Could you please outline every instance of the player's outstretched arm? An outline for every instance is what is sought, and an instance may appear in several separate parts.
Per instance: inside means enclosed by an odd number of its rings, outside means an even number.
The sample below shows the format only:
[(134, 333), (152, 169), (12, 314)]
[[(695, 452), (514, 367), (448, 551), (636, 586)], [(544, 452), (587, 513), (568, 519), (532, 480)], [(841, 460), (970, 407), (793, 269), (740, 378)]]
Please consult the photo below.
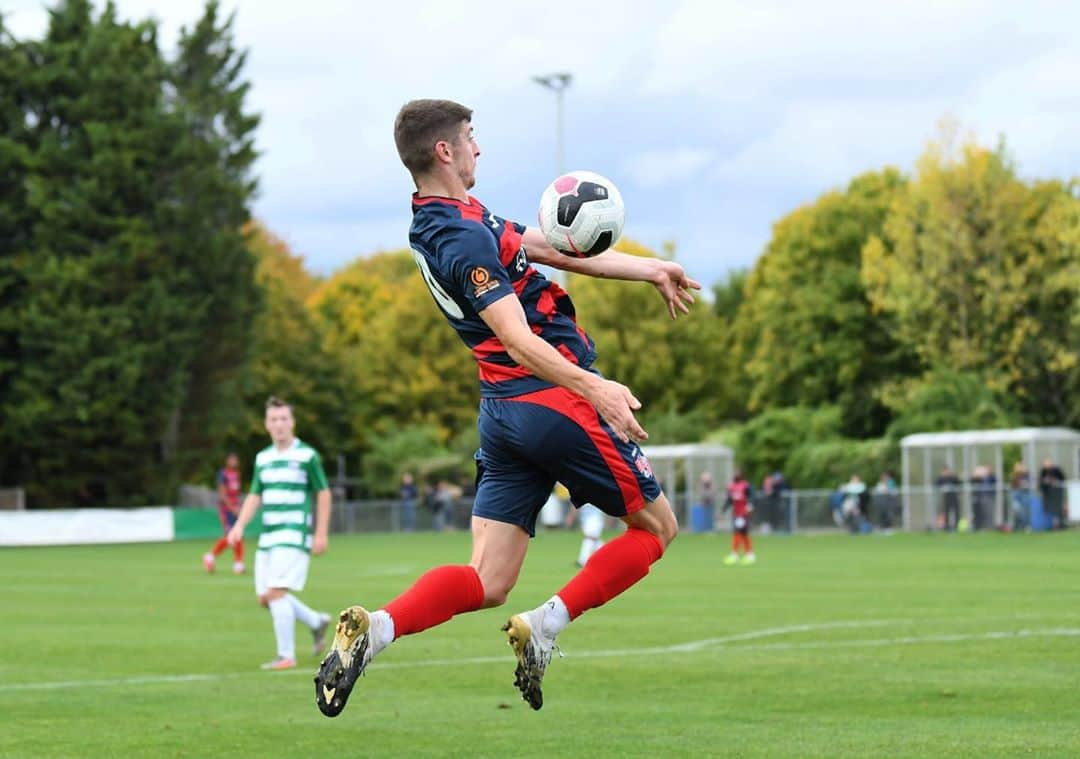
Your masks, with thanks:
[(480, 312), (480, 316), (495, 334), (514, 360), (537, 376), (566, 388), (582, 396), (591, 403), (623, 441), (647, 439), (648, 435), (636, 420), (633, 412), (642, 406), (626, 386), (584, 370), (569, 361), (553, 347), (530, 330), (520, 302), (515, 294), (508, 294), (492, 303)]
[(692, 290), (701, 290), (701, 284), (688, 276), (682, 266), (675, 262), (657, 258), (629, 255), (612, 249), (593, 257), (580, 259), (564, 254), (550, 246), (539, 228), (527, 227), (522, 236), (522, 242), (529, 260), (563, 270), (601, 278), (649, 282), (654, 285), (664, 300), (671, 318), (675, 319), (679, 312), (689, 313), (689, 307), (695, 300)]
[(246, 497), (240, 510), (240, 512), (234, 525), (230, 530), (227, 536), (227, 540), (232, 546), (242, 541), (244, 529), (251, 520), (261, 504), (261, 497), (253, 493), (249, 493)]
[(324, 489), (317, 492), (316, 497), (316, 515), (312, 551), (317, 556), (327, 551), (332, 498), (330, 489)]

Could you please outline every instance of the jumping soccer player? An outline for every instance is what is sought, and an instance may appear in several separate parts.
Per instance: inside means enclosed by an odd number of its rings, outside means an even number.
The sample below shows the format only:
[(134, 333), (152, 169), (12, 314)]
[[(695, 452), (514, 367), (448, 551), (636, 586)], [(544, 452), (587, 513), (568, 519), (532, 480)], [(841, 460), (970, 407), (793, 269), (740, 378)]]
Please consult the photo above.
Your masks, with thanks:
[(733, 509), (732, 551), (724, 560), (723, 564), (732, 565), (739, 561), (742, 552), (742, 564), (753, 564), (756, 560), (749, 535), (750, 523), (750, 516), (753, 510), (751, 499), (753, 495), (752, 487), (740, 470), (736, 470), (732, 480), (727, 487), (727, 494), (723, 510)]
[(692, 289), (701, 289), (677, 263), (608, 251), (589, 259), (574, 259), (550, 247), (541, 232), (495, 216), (467, 191), (474, 186), (479, 149), (471, 128), (471, 110), (446, 100), (415, 100), (402, 107), (394, 126), (398, 152), (416, 184), (410, 240), (418, 267), (438, 307), (478, 362), (481, 388), (480, 417), (481, 448), (477, 453), (478, 485), (472, 516), (473, 551), (470, 563), (432, 568), (404, 593), (372, 614), (358, 605), (342, 611), (332, 647), (315, 678), (316, 703), (324, 715), (340, 714), (356, 681), (371, 660), (396, 639), (442, 624), (457, 614), (502, 605), (517, 580), (538, 514), (557, 480), (568, 486), (574, 504), (592, 503), (628, 524), (627, 532), (603, 546), (577, 575), (544, 604), (510, 618), (504, 628), (518, 659), (514, 682), (532, 708), (542, 707), (541, 683), (559, 632), (588, 609), (598, 607), (642, 579), (675, 536), (679, 526), (637, 442), (648, 437), (632, 413), (642, 405), (625, 386), (605, 378), (593, 369), (594, 343), (577, 324), (570, 296), (529, 264), (540, 263), (591, 276), (649, 282), (657, 288), (673, 318), (693, 301)]
[[(203, 565), (210, 574), (215, 570), (216, 559), (228, 546), (228, 532), (235, 523), (241, 507), (241, 477), (239, 467), (239, 459), (236, 453), (229, 453), (226, 457), (224, 466), (217, 475), (218, 510), (224, 534), (203, 557)], [(244, 541), (240, 540), (233, 545), (233, 570), (235, 574), (241, 574), (245, 571), (244, 560)]]
[[(273, 396), (266, 403), (265, 425), (273, 443), (257, 455), (250, 491), (227, 539), (233, 546), (242, 540), (244, 529), (262, 505), (262, 528), (257, 547), (254, 577), (258, 601), (270, 611), (277, 645), (277, 657), (261, 666), (271, 671), (296, 667), (294, 632), (297, 619), (310, 629), (314, 640), (314, 655), (321, 654), (330, 620), (329, 614), (314, 612), (289, 591), (302, 591), (305, 586), (311, 553), (322, 554), (327, 549), (331, 499), (327, 479), (317, 451), (294, 436), (295, 423), (290, 404)], [(312, 532), (312, 505), (315, 509), (314, 536)]]

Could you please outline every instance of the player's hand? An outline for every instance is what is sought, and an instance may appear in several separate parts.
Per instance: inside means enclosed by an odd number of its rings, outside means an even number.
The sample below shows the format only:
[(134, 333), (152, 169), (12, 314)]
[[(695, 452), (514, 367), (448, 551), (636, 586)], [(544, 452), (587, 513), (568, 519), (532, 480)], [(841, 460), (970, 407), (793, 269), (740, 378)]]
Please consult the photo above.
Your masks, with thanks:
[(326, 552), (328, 545), (328, 536), (323, 534), (317, 534), (313, 537), (312, 552), (316, 555), (320, 555)]
[(648, 440), (648, 435), (635, 418), (633, 412), (641, 408), (641, 404), (626, 386), (616, 382), (604, 379), (588, 398), (603, 418), (623, 442)]
[(238, 525), (234, 525), (228, 532), (226, 538), (229, 545), (234, 546), (240, 543), (243, 538), (243, 529)]
[(653, 277), (652, 282), (666, 303), (669, 314), (672, 319), (676, 318), (679, 312), (689, 314), (689, 307), (695, 300), (692, 290), (702, 290), (701, 284), (688, 276), (682, 266), (675, 262), (656, 258), (657, 272)]

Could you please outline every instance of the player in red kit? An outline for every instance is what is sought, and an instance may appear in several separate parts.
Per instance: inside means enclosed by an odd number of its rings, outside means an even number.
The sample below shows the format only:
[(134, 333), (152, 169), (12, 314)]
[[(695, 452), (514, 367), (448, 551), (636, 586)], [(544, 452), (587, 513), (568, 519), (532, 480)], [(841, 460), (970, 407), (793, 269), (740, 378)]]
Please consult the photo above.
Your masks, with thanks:
[(740, 561), (740, 550), (742, 553), (741, 559), (743, 564), (753, 564), (756, 560), (749, 535), (750, 523), (750, 516), (753, 510), (751, 502), (753, 491), (749, 481), (745, 478), (740, 470), (736, 470), (732, 480), (727, 489), (727, 495), (723, 510), (733, 509), (732, 551), (724, 560), (724, 565), (732, 565)]
[[(241, 506), (241, 479), (238, 456), (234, 453), (229, 453), (226, 458), (224, 467), (217, 474), (217, 485), (219, 517), (226, 535), (235, 522)], [(228, 545), (227, 537), (222, 537), (214, 545), (211, 551), (203, 555), (203, 564), (208, 572), (214, 572), (216, 557), (222, 553)], [(245, 570), (243, 541), (238, 541), (233, 547), (234, 562), (233, 569), (235, 574), (242, 574)]]

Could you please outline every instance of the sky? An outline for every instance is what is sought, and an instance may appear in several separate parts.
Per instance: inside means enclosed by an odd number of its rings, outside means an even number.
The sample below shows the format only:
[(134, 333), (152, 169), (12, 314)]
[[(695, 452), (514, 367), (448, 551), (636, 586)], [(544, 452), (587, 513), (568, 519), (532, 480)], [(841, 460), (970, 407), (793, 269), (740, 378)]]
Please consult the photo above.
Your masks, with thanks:
[[(877, 3), (849, 0), (799, 2), (700, 0), (610, 3), (496, 1), (379, 3), (342, 0), (221, 0), (223, 11), (235, 13), (235, 42), (248, 51), (249, 109), (260, 113), (257, 216), (318, 274), (328, 275), (358, 257), (407, 247), (412, 185), (393, 148), (392, 125), (398, 108), (412, 98), (456, 99), (474, 110), (473, 124), (481, 151), (474, 194), (497, 215), (535, 225), (540, 194), (556, 174), (556, 96), (531, 78), (566, 71), (574, 78), (565, 93), (565, 168), (595, 171), (617, 183), (628, 209), (625, 235), (656, 249), (672, 241), (678, 261), (706, 285), (721, 281), (734, 269), (750, 268), (763, 250), (777, 219), (862, 172), (893, 164), (908, 172), (945, 118), (989, 146), (1004, 138), (1024, 177), (1080, 177), (1080, 3), (946, 0)], [(159, 20), (163, 49), (171, 55), (179, 28), (195, 24), (205, 5), (199, 0), (114, 0), (122, 18)], [(6, 24), (18, 38), (41, 37), (47, 26), (46, 4), (38, 0), (0, 0)]]

